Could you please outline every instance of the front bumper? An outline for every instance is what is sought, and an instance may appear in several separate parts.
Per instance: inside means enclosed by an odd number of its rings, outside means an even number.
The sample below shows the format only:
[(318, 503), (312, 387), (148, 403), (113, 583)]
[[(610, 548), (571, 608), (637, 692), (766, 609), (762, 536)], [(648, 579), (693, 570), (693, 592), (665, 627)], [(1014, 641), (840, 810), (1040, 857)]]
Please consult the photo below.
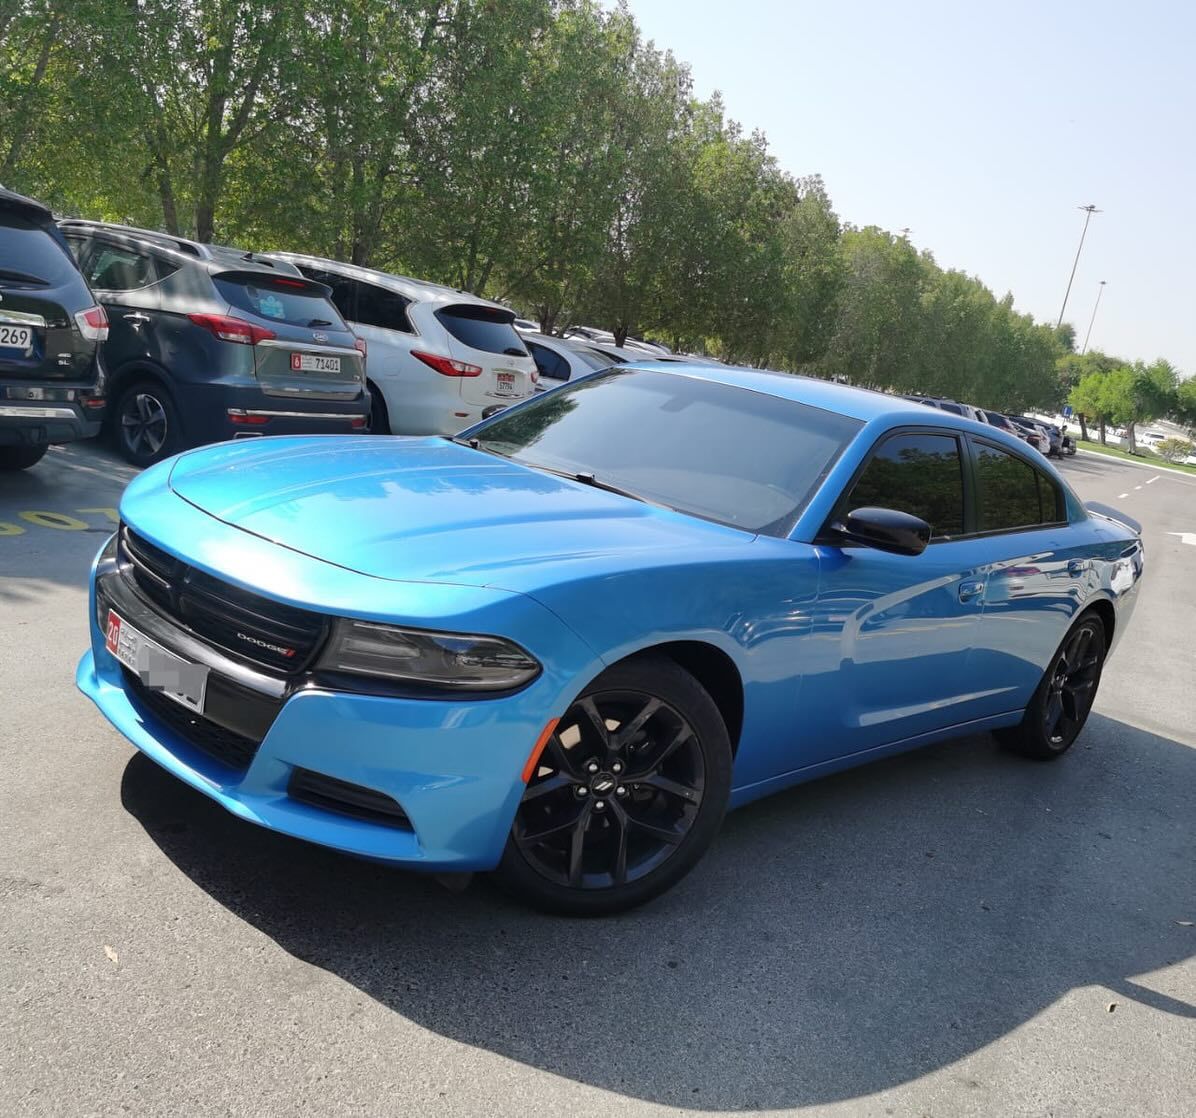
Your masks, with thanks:
[[(499, 862), (523, 789), (521, 772), (533, 745), (561, 702), (558, 683), (547, 674), (516, 694), (486, 699), (429, 699), (337, 691), (305, 683), (298, 685), (248, 669), (176, 626), (126, 586), (122, 592), (108, 579), (124, 582), (106, 548), (93, 571), (89, 609), (91, 646), (78, 665), (76, 684), (128, 740), (151, 759), (240, 818), (275, 831), (360, 856), (417, 869), (466, 871), (491, 869)], [(187, 712), (172, 718), (172, 701), (158, 695), (152, 703), (107, 649), (97, 617), (97, 587), (130, 624), (174, 652), (209, 665), (209, 711), (255, 739), (247, 764), (235, 767), (216, 757), (201, 736), (186, 730)], [(387, 796), (401, 808), (401, 824), (358, 818), (301, 801), (291, 794), (297, 771), (348, 783)]]

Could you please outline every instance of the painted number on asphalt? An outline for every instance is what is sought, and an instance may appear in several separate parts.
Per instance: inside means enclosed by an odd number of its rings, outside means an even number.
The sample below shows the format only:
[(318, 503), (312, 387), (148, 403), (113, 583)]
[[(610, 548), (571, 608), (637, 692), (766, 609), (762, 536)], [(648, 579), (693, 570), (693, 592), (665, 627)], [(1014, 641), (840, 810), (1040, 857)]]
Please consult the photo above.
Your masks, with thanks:
[[(81, 531), (92, 530), (92, 525), (79, 517), (62, 512), (47, 510), (23, 510), (15, 513), (19, 519), (30, 525), (62, 531)], [(102, 517), (114, 524), (119, 522), (119, 514), (115, 508), (105, 507), (88, 507), (71, 510), (75, 513), (97, 517)], [(6, 521), (0, 521), (0, 537), (21, 535), (26, 531), (25, 525)]]

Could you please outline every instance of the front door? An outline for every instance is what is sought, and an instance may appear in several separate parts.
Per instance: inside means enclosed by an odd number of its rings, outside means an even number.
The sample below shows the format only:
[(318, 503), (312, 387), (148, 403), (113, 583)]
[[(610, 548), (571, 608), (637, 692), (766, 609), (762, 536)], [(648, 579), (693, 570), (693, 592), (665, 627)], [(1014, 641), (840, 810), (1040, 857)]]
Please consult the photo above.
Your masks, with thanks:
[(906, 431), (885, 436), (835, 513), (866, 507), (892, 508), (921, 517), (932, 526), (932, 543), (918, 556), (895, 555), (868, 548), (819, 545), (820, 579), (805, 693), (820, 695), (821, 725), (809, 727), (810, 762), (827, 761), (961, 723), (973, 717), (983, 685), (972, 676), (971, 662), (983, 606), (984, 578), (978, 541), (958, 539), (964, 533), (964, 478), (961, 439), (951, 432)]

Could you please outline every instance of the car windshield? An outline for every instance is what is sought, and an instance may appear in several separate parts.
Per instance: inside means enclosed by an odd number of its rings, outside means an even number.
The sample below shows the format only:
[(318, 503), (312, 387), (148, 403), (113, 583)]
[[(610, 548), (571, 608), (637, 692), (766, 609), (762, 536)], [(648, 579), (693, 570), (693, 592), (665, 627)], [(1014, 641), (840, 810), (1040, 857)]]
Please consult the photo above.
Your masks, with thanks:
[(674, 373), (628, 368), (610, 370), (567, 386), (471, 430), (480, 448), (538, 467), (618, 489), (687, 514), (753, 532), (784, 537), (836, 459), (862, 425), (859, 421), (769, 394)]

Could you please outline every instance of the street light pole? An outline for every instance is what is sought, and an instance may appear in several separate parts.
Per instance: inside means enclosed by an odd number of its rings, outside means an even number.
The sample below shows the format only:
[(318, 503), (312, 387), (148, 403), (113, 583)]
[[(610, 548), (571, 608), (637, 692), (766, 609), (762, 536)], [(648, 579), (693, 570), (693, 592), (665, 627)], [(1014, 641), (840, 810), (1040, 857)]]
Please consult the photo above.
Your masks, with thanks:
[(1081, 357), (1086, 353), (1093, 326), (1103, 291), (1106, 281), (1102, 280), (1099, 284), (1097, 297), (1084, 343), (1081, 353)]
[(1057, 330), (1061, 324), (1068, 300), (1089, 223), (1092, 215), (1101, 212), (1094, 204), (1078, 207), (1086, 213), (1086, 217), (1072, 270), (1069, 279), (1065, 296), (1056, 327)]

